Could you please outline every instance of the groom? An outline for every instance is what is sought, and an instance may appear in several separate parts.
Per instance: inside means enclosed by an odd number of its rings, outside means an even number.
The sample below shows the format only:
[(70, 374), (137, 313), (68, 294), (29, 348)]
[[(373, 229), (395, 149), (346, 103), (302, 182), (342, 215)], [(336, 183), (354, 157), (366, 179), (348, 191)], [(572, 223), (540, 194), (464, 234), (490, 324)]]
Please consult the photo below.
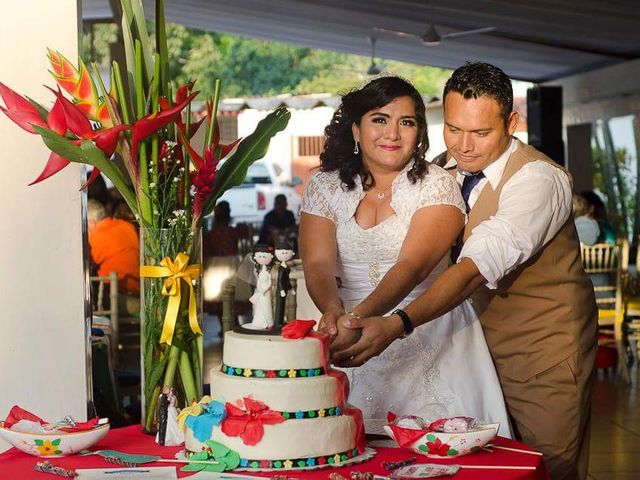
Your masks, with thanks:
[(582, 269), (579, 245), (571, 211), (571, 178), (564, 169), (540, 152), (512, 137), (518, 123), (518, 113), (513, 111), (512, 87), (509, 78), (498, 68), (485, 63), (471, 63), (458, 68), (447, 82), (444, 91), (444, 137), (447, 148), (444, 165), (459, 180), (469, 214), (467, 224), (461, 236), (457, 263), (444, 272), (424, 294), (402, 310), (388, 317), (354, 318), (347, 321), (346, 327), (363, 329), (360, 340), (345, 350), (334, 353), (334, 361), (341, 366), (357, 366), (378, 354), (396, 337), (410, 334), (412, 329), (441, 315), (469, 297), (479, 316), (502, 386), (508, 410), (519, 438), (543, 454), (553, 479), (585, 479), (587, 474), (592, 377), (597, 339), (597, 312), (591, 282)]

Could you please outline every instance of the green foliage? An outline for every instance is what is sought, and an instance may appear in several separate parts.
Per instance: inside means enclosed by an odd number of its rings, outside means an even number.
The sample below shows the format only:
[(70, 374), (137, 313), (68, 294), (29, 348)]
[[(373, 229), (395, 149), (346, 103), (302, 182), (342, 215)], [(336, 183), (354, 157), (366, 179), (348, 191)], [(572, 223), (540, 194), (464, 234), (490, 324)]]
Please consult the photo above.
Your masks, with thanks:
[[(169, 75), (175, 87), (196, 79), (196, 88), (205, 96), (211, 96), (215, 88), (214, 82), (217, 77), (222, 80), (225, 98), (236, 97), (267, 96), (285, 93), (300, 94), (322, 93), (341, 94), (357, 86), (367, 79), (366, 71), (370, 64), (370, 58), (355, 55), (297, 47), (281, 43), (190, 29), (181, 25), (167, 24), (166, 29), (169, 64)], [(450, 72), (443, 69), (376, 59), (377, 64), (385, 66), (385, 70), (399, 74), (410, 80), (424, 96), (441, 96), (442, 89)], [(108, 41), (114, 41), (112, 30), (104, 31), (102, 24), (94, 28), (94, 59), (100, 63), (108, 62)], [(86, 33), (82, 43), (89, 45)]]

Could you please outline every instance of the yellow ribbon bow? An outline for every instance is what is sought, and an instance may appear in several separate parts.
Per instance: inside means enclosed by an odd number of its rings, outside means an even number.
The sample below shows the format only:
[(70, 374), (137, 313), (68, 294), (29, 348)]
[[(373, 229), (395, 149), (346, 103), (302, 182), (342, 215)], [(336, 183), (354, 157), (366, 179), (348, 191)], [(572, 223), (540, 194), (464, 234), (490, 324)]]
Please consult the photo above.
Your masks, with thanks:
[(140, 275), (144, 277), (161, 278), (168, 277), (163, 284), (162, 294), (169, 297), (160, 342), (171, 345), (177, 320), (179, 307), (181, 302), (181, 278), (189, 285), (189, 324), (193, 333), (202, 334), (198, 321), (195, 295), (193, 287), (193, 283), (201, 273), (202, 269), (201, 264), (188, 265), (189, 256), (183, 253), (178, 253), (174, 261), (168, 256), (161, 261), (159, 266), (140, 266)]

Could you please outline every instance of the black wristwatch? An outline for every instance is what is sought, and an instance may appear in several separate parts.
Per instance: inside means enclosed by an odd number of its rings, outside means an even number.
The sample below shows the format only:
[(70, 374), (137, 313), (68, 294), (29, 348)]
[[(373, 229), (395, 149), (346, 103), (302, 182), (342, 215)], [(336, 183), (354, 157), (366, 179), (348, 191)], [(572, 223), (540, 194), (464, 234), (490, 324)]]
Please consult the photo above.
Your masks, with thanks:
[(414, 330), (414, 327), (408, 314), (404, 310), (400, 309), (396, 309), (391, 313), (397, 315), (401, 318), (403, 324), (404, 330), (404, 334), (402, 338), (404, 338), (411, 334)]

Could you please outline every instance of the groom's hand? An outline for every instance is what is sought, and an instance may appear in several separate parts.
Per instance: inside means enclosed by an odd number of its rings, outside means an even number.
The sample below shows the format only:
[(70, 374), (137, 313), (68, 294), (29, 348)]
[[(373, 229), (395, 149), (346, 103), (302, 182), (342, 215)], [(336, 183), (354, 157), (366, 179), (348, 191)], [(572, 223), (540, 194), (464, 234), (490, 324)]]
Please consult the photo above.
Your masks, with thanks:
[(353, 329), (345, 327), (344, 323), (354, 317), (353, 314), (343, 314), (337, 321), (336, 325), (338, 333), (336, 337), (331, 341), (330, 349), (332, 353), (343, 350), (355, 344), (361, 336), (361, 329)]
[(387, 317), (350, 318), (343, 323), (346, 328), (351, 329), (362, 329), (362, 334), (359, 340), (352, 346), (346, 349), (336, 352), (331, 356), (334, 364), (340, 367), (354, 367), (363, 365), (365, 362), (381, 353), (396, 339), (400, 337), (404, 334), (404, 327), (400, 318), (396, 315), (392, 315)]

